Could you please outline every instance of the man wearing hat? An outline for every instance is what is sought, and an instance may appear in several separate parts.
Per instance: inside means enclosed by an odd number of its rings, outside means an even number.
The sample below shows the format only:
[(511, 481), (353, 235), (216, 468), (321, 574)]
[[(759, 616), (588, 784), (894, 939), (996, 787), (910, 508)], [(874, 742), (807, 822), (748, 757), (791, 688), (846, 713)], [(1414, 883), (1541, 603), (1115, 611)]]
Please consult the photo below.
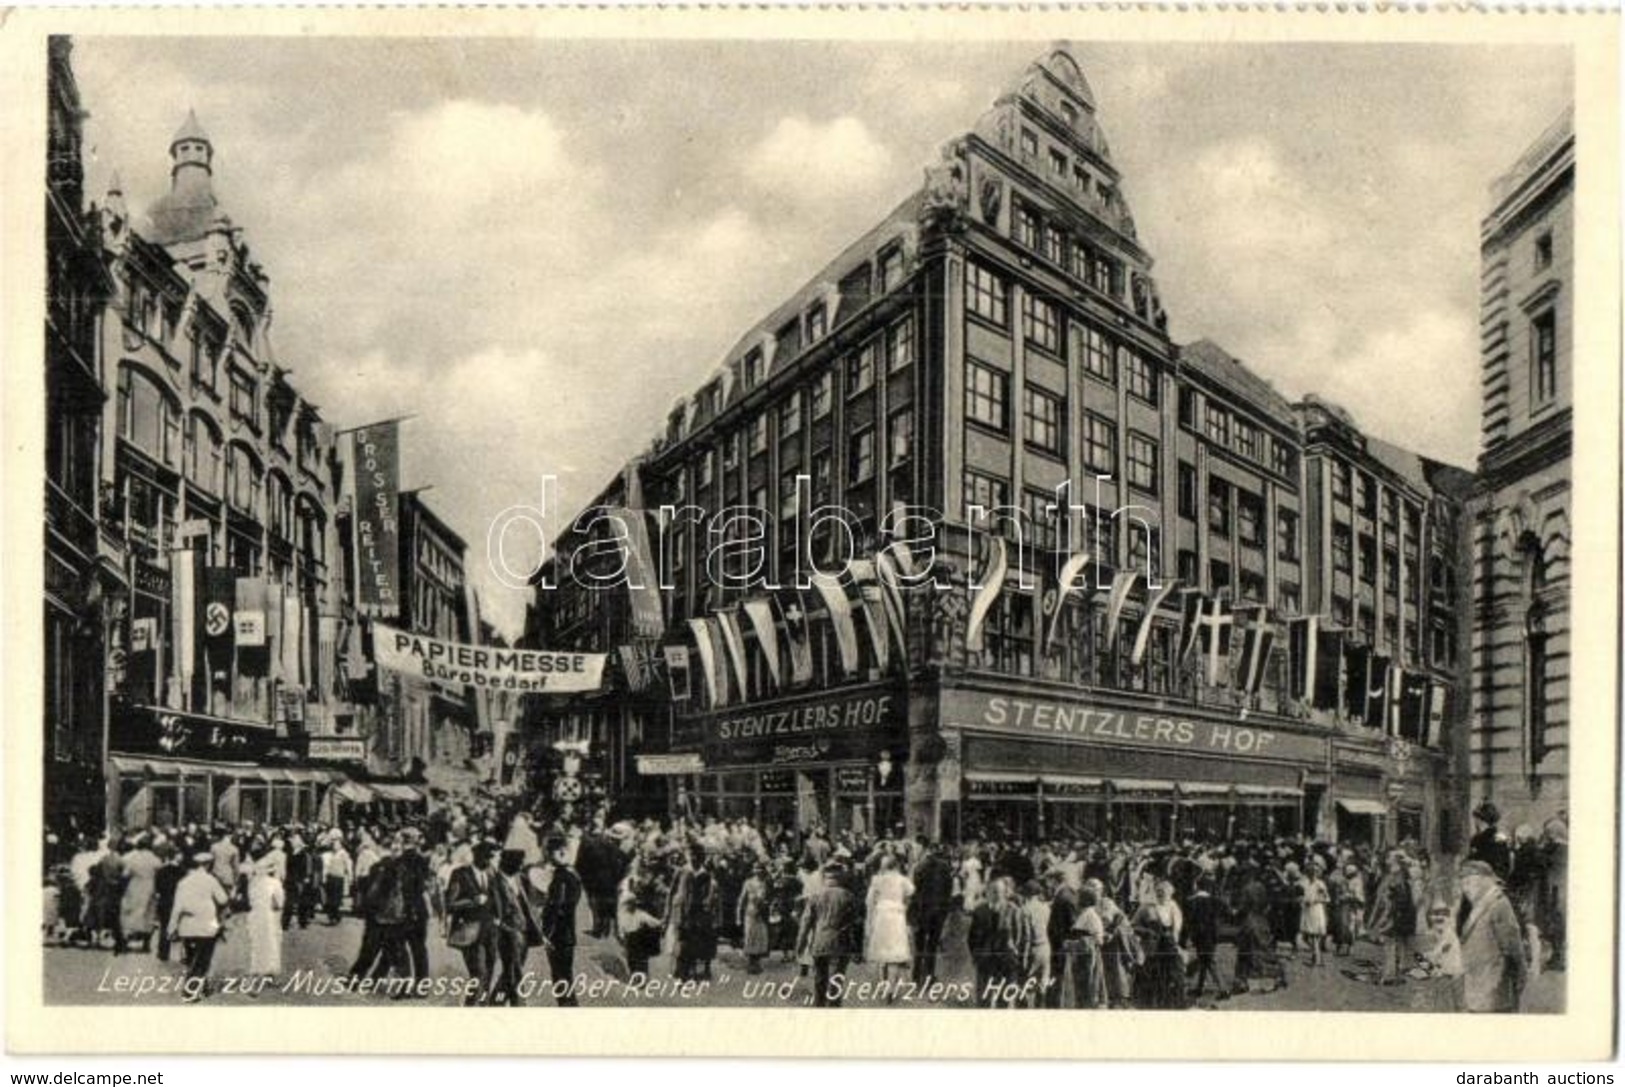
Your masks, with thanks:
[(1500, 813), (1492, 801), (1485, 799), (1471, 814), (1479, 829), (1470, 840), (1468, 858), (1486, 863), (1494, 872), (1497, 878), (1504, 881), (1510, 874), (1512, 862), (1511, 844), (1506, 836), (1499, 828)]
[(1483, 860), (1469, 859), (1460, 866), (1459, 877), (1469, 911), (1459, 930), (1464, 975), (1463, 1006), (1467, 1012), (1504, 1013), (1517, 1012), (1528, 969), (1527, 958), (1516, 913), (1501, 887), (1500, 880), (1493, 868)]
[(191, 869), (178, 885), (168, 925), (169, 935), (182, 941), (187, 965), (187, 1002), (199, 1001), (207, 992), (207, 981), (222, 923), (222, 912), (229, 901), (226, 891), (210, 871), (213, 859), (210, 852), (198, 852), (192, 858)]
[(491, 842), (482, 840), (473, 845), (471, 862), (452, 870), (447, 889), (448, 945), (460, 951), (470, 978), (477, 983), (469, 993), (464, 1004), (482, 1004), (491, 1002), (495, 991), (495, 977), (499, 947), (499, 912), (494, 884), (500, 877), (492, 863), (496, 848)]
[(816, 1007), (841, 1006), (841, 991), (830, 992), (829, 981), (832, 975), (844, 973), (856, 942), (856, 931), (861, 922), (858, 901), (847, 888), (846, 868), (840, 860), (832, 859), (824, 867), (824, 888), (807, 899), (797, 939), (797, 955), (807, 954), (812, 960), (814, 968), (814, 1003)]
[(547, 841), (546, 850), (551, 870), (546, 901), (541, 915), (541, 927), (552, 980), (556, 987), (562, 984), (561, 995), (557, 997), (557, 1007), (576, 1007), (578, 1002), (570, 985), (574, 977), (573, 962), (576, 945), (576, 918), (583, 891), (581, 881), (569, 864), (570, 842), (560, 836)]

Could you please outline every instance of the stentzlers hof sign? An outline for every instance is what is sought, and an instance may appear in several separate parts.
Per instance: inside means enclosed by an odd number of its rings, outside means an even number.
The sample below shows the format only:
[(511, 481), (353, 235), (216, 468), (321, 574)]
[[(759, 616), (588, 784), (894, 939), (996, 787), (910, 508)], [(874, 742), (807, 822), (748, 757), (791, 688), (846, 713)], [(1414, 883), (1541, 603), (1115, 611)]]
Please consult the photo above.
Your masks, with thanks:
[(873, 760), (881, 750), (905, 751), (907, 742), (902, 697), (894, 687), (879, 685), (866, 686), (733, 709), (688, 722), (687, 732), (697, 728), (706, 766), (814, 763), (835, 760)]

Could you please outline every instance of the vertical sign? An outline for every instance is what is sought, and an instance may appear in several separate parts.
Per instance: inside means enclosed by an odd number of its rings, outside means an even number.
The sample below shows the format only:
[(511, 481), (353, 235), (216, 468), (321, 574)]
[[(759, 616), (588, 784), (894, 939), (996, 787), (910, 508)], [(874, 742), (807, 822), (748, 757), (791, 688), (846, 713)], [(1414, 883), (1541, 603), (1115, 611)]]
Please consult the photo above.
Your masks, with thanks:
[(399, 614), (398, 584), (399, 546), (398, 509), (399, 490), (398, 421), (392, 421), (358, 429), (354, 434), (356, 551), (358, 572), (357, 593), (358, 606), (363, 613), (382, 618), (393, 618)]

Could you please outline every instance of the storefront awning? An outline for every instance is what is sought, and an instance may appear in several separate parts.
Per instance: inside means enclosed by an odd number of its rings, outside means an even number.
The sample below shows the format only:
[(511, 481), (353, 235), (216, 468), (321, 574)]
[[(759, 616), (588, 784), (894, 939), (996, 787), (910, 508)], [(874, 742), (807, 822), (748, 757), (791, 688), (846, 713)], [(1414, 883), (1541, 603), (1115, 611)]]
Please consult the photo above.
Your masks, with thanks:
[(1388, 810), (1386, 804), (1379, 800), (1359, 798), (1341, 798), (1336, 801), (1337, 806), (1350, 814), (1365, 816), (1386, 816)]
[(988, 783), (1014, 783), (1036, 785), (1039, 776), (1032, 773), (976, 770), (971, 770), (964, 773), (964, 778), (967, 782)]
[(1104, 778), (1067, 775), (1044, 774), (1039, 779), (1045, 787), (1101, 788), (1104, 784)]
[(1115, 789), (1119, 792), (1148, 793), (1171, 793), (1174, 789), (1174, 783), (1170, 781), (1139, 779), (1116, 779), (1113, 783)]
[(339, 797), (353, 804), (371, 804), (375, 799), (374, 791), (361, 783), (345, 780), (336, 785), (335, 791)]
[(1291, 800), (1302, 798), (1303, 790), (1295, 787), (1272, 786), (1236, 785), (1235, 791), (1239, 797), (1253, 799), (1270, 799)]
[(194, 780), (208, 775), (225, 778), (238, 778), (252, 776), (257, 768), (248, 765), (140, 756), (114, 753), (108, 756), (108, 761), (115, 772), (125, 775), (142, 775), (156, 777), (186, 777)]
[(1179, 786), (1180, 793), (1185, 796), (1213, 796), (1226, 797), (1231, 793), (1232, 787), (1229, 783), (1207, 782), (1182, 782)]

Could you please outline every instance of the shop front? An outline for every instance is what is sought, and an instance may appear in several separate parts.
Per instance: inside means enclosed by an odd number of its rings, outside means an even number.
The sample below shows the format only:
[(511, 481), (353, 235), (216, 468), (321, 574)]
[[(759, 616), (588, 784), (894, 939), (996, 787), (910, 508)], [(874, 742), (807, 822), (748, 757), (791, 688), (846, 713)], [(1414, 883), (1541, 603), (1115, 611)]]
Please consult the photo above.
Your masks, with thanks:
[(903, 763), (907, 749), (906, 722), (901, 692), (890, 684), (867, 684), (677, 719), (671, 755), (638, 757), (639, 774), (671, 778), (673, 813), (692, 817), (747, 818), (762, 826), (777, 824), (805, 829), (819, 823), (836, 832), (872, 834), (893, 829), (903, 820)]
[(1333, 744), (1333, 766), (1332, 803), (1335, 808), (1335, 832), (1338, 843), (1381, 849), (1409, 841), (1437, 851), (1441, 829), (1430, 813), (1440, 812), (1438, 776), (1442, 771), (1442, 758), (1437, 753), (1400, 739), (1343, 740)]
[(1091, 701), (1026, 691), (967, 688), (945, 688), (940, 697), (942, 727), (953, 755), (944, 772), (958, 779), (942, 783), (943, 836), (1138, 842), (1227, 841), (1239, 837), (1274, 837), (1314, 831), (1317, 782), (1324, 782), (1327, 754), (1326, 734), (1292, 729), (1289, 723), (1168, 709), (1111, 700)]

